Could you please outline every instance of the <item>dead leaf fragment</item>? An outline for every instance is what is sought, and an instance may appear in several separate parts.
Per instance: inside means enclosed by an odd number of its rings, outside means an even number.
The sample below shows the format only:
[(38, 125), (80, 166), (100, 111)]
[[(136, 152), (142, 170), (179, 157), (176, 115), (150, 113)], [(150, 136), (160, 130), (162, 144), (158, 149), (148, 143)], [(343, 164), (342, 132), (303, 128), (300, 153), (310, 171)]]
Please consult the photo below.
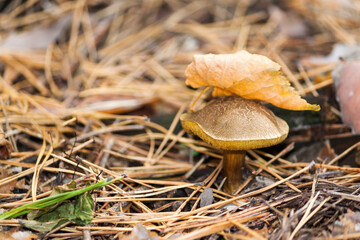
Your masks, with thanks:
[(5, 139), (5, 134), (0, 127), (0, 159), (6, 159), (10, 157), (12, 150), (12, 146), (10, 142)]
[(281, 66), (263, 55), (251, 54), (244, 50), (233, 54), (222, 54), (216, 55), (212, 54), (200, 55), (195, 55), (192, 62), (187, 68), (185, 74), (186, 78), (186, 84), (196, 88), (203, 86), (214, 86), (213, 96), (227, 96), (236, 94), (244, 98), (261, 100), (266, 101), (278, 107), (291, 110), (312, 110), (317, 111), (321, 108), (317, 105), (312, 105), (308, 103), (290, 86), (290, 82), (284, 77), (280, 71)]
[(159, 239), (156, 233), (148, 231), (141, 223), (138, 223), (133, 229), (130, 235), (126, 236), (119, 236), (119, 239), (122, 240), (157, 240)]
[(355, 44), (350, 44), (338, 43), (333, 46), (332, 52), (328, 55), (319, 57), (320, 56), (314, 56), (304, 60), (305, 62), (305, 66), (308, 63), (312, 65), (322, 65), (326, 64), (337, 63), (342, 59), (351, 59), (357, 56), (359, 56), (360, 52), (360, 46), (359, 44), (353, 45)]
[(275, 5), (271, 5), (269, 8), (270, 19), (278, 26), (280, 33), (290, 37), (301, 37), (306, 36), (307, 32), (308, 32), (307, 26), (305, 25), (304, 20), (294, 13), (295, 12), (289, 11), (284, 11), (280, 8)]
[[(14, 181), (12, 181), (7, 184), (0, 186), (0, 193), (3, 194), (11, 194), (15, 187), (17, 182), (15, 179)], [(11, 176), (13, 174), (9, 174), (6, 169), (1, 169), (0, 172), (0, 180), (4, 179)]]
[(100, 95), (87, 97), (81, 100), (73, 110), (80, 110), (84, 112), (91, 111), (98, 111), (108, 113), (118, 113), (116, 114), (127, 112), (138, 109), (145, 105), (149, 105), (158, 101), (158, 98), (131, 98), (115, 95), (111, 95)]
[(5, 140), (1, 141), (0, 142), (0, 159), (6, 159), (10, 157), (12, 151), (12, 147), (9, 141)]
[[(306, 19), (310, 19), (314, 23), (323, 27), (325, 26), (320, 24), (325, 20), (330, 18), (336, 23), (344, 27), (351, 27), (359, 26), (360, 10), (358, 7), (358, 0), (292, 0), (288, 2), (291, 9), (295, 10), (303, 15)], [(325, 14), (318, 14), (320, 13), (327, 13)]]
[(354, 133), (360, 133), (360, 60), (355, 60), (346, 63), (342, 66), (339, 72), (341, 74), (337, 75), (335, 71), (333, 75), (335, 83), (337, 98), (340, 104), (342, 117), (343, 122), (348, 126), (351, 127)]
[(36, 49), (41, 50), (45, 49), (60, 36), (69, 25), (71, 21), (72, 16), (68, 15), (61, 18), (49, 26), (41, 26), (35, 27), (31, 30), (24, 32), (11, 32), (8, 37), (4, 40), (0, 42), (0, 55), (3, 55), (4, 52), (28, 51)]
[(339, 220), (335, 221), (335, 222), (331, 228), (334, 236), (341, 235), (339, 236), (343, 235), (360, 232), (360, 212), (354, 212), (349, 209), (348, 209), (346, 214), (340, 215)]
[(200, 207), (204, 207), (213, 203), (214, 198), (213, 195), (213, 190), (210, 188), (206, 188), (202, 193), (200, 196)]
[(10, 231), (6, 231), (0, 232), (0, 239), (13, 240), (27, 240), (38, 239), (38, 236), (29, 231), (24, 231), (8, 230)]

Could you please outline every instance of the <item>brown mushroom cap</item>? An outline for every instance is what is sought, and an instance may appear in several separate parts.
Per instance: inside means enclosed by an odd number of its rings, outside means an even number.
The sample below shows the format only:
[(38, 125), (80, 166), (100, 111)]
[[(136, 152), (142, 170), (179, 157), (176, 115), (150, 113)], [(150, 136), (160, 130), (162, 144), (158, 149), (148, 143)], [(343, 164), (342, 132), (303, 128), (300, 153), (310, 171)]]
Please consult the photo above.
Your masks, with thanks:
[(275, 145), (283, 141), (288, 136), (289, 127), (285, 121), (275, 116), (271, 111), (261, 104), (254, 101), (241, 98), (237, 96), (232, 96), (228, 97), (222, 97), (211, 101), (202, 109), (196, 112), (183, 114), (180, 119), (183, 127), (187, 132), (190, 132), (198, 136), (206, 142), (215, 147), (220, 149), (233, 150), (241, 150), (261, 148)]

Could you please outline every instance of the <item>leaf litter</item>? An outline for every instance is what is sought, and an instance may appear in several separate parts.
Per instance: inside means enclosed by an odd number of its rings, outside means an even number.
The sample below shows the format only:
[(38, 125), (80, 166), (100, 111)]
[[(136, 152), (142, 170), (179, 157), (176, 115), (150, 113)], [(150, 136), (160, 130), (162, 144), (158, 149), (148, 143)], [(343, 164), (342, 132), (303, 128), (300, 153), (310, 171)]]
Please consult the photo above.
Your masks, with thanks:
[(282, 74), (280, 70), (280, 65), (261, 55), (251, 54), (244, 50), (233, 54), (219, 54), (195, 55), (192, 62), (187, 68), (185, 72), (186, 80), (186, 84), (194, 88), (205, 86), (214, 86), (212, 94), (214, 97), (219, 96), (229, 96), (235, 94), (247, 99), (254, 99), (266, 101), (278, 107), (291, 110), (309, 110), (320, 111), (319, 105), (311, 105), (303, 99), (290, 87), (290, 83)]
[[(1, 3), (0, 29), (2, 41), (11, 35), (20, 37), (27, 32), (33, 38), (40, 27), (46, 32), (55, 30), (46, 26), (62, 21), (72, 14), (71, 23), (57, 29), (56, 35), (49, 34), (47, 45), (36, 49), (24, 43), (25, 51), (3, 51), (0, 56), (1, 65), (0, 90), (0, 155), (0, 163), (7, 174), (1, 176), (0, 187), (16, 184), (14, 188), (0, 193), (0, 208), (3, 213), (48, 197), (54, 187), (64, 185), (74, 180), (83, 188), (88, 184), (95, 184), (127, 174), (125, 178), (87, 193), (91, 194), (94, 204), (92, 222), (84, 226), (72, 222), (58, 225), (43, 235), (44, 239), (90, 239), (153, 239), (341, 239), (360, 238), (360, 233), (356, 224), (359, 212), (359, 195), (360, 170), (356, 161), (359, 157), (359, 138), (341, 121), (341, 110), (336, 99), (331, 73), (340, 60), (312, 63), (311, 57), (328, 55), (332, 47), (339, 43), (354, 44), (360, 36), (356, 1), (348, 1), (352, 7), (331, 9), (333, 5), (323, 1), (291, 1), (287, 4), (279, 4), (275, 7), (296, 17), (295, 25), (305, 24), (307, 31), (300, 34), (287, 34), (280, 22), (269, 4), (256, 4), (252, 1), (229, 1), (216, 3), (205, 1), (119, 1), (109, 2), (87, 1), (21, 2)], [(276, 109), (286, 121), (293, 122), (288, 139), (278, 147), (248, 152), (249, 177), (233, 196), (222, 192), (223, 181), (221, 156), (219, 152), (201, 141), (188, 137), (178, 127), (178, 118), (200, 93), (186, 87), (184, 73), (194, 54), (228, 54), (247, 49), (248, 52), (264, 55), (278, 63), (296, 91), (309, 102), (321, 105), (321, 111), (313, 114)], [(36, 238), (23, 225), (25, 217), (18, 217), (0, 220), (2, 232), (8, 236), (15, 232), (26, 232), (27, 239)], [(202, 106), (210, 97), (205, 94), (197, 103)], [(319, 9), (331, 8), (325, 14), (318, 15)], [(310, 153), (300, 156), (301, 151)], [(79, 199), (71, 198), (68, 203)]]

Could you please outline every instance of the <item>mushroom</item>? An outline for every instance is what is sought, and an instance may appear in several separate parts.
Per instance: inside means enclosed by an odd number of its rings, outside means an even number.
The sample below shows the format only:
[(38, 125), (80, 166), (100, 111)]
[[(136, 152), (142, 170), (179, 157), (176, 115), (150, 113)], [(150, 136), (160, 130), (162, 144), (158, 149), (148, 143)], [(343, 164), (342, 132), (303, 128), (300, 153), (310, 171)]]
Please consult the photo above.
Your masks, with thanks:
[(205, 107), (200, 110), (183, 114), (180, 118), (182, 125), (186, 132), (199, 136), (202, 140), (216, 148), (223, 150), (223, 168), (226, 179), (224, 187), (227, 192), (232, 193), (243, 181), (242, 171), (245, 166), (244, 161), (247, 149), (254, 149), (267, 147), (278, 144), (284, 140), (288, 136), (289, 127), (285, 121), (275, 116), (271, 111), (261, 104), (255, 101), (242, 98), (238, 96), (229, 96), (215, 99), (209, 102)]

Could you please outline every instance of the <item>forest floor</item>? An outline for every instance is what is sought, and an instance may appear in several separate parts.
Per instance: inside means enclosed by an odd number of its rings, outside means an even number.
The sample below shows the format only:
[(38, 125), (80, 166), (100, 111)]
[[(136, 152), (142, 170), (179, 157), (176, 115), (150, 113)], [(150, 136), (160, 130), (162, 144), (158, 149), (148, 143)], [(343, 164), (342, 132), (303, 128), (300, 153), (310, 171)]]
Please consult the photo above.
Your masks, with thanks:
[[(89, 191), (95, 204), (90, 210), (91, 222), (84, 225), (77, 219), (60, 221), (51, 227), (42, 225), (41, 218), (35, 218), (35, 225), (45, 227), (44, 231), (35, 230), (26, 224), (30, 214), (0, 220), (0, 239), (15, 239), (13, 233), (25, 234), (22, 239), (200, 239), (360, 239), (360, 138), (344, 119), (345, 109), (359, 109), (360, 101), (339, 104), (339, 81), (343, 78), (336, 70), (359, 56), (360, 24), (360, 6), (356, 1), (314, 0), (267, 1), (263, 0), (244, 1), (170, 0), (96, 1), (33, 0), (29, 1), (5, 1), (0, 4), (0, 212), (5, 212), (36, 200), (48, 197), (54, 188), (75, 181), (77, 185), (69, 190), (80, 189), (112, 178), (117, 180), (106, 186)], [(285, 110), (266, 105), (278, 116), (284, 119), (290, 127), (289, 137), (282, 143), (271, 148), (247, 151), (246, 161), (249, 170), (245, 181), (233, 195), (223, 192), (222, 153), (200, 139), (186, 134), (179, 122), (180, 115), (188, 110), (191, 103), (201, 90), (188, 88), (185, 84), (184, 72), (195, 54), (219, 53), (233, 53), (243, 49), (266, 56), (281, 65), (283, 73), (302, 97), (312, 104), (319, 104), (322, 109), (318, 112)], [(211, 97), (205, 94), (194, 106), (199, 110)], [(76, 204), (83, 198), (76, 196), (76, 201), (66, 200), (53, 206), (52, 210), (63, 203)], [(349, 118), (360, 119), (359, 112), (353, 110)], [(54, 216), (46, 222), (59, 220)]]

